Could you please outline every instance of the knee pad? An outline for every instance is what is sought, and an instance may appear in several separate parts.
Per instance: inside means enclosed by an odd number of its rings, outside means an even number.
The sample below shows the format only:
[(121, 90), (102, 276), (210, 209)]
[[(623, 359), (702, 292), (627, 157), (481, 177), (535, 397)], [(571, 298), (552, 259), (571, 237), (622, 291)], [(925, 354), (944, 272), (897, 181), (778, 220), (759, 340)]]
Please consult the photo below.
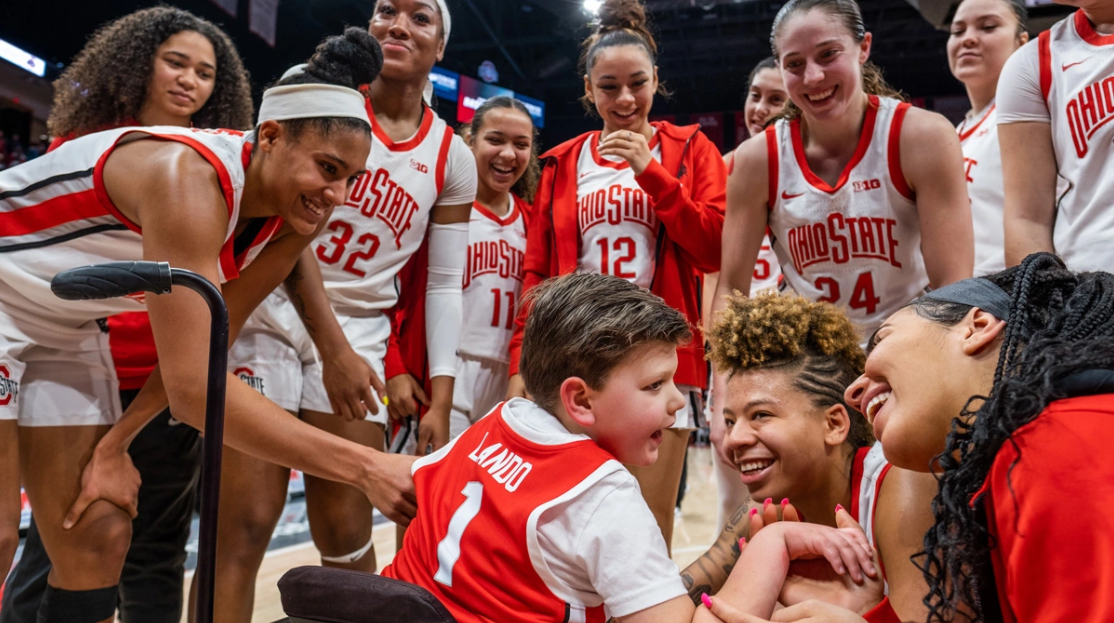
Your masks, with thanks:
[(321, 556), (321, 561), (337, 564), (350, 564), (359, 560), (373, 548), (374, 533), (366, 545), (352, 553), (340, 556)]
[(113, 616), (117, 606), (118, 585), (100, 589), (73, 591), (56, 588), (48, 584), (42, 598), (36, 623), (98, 623)]

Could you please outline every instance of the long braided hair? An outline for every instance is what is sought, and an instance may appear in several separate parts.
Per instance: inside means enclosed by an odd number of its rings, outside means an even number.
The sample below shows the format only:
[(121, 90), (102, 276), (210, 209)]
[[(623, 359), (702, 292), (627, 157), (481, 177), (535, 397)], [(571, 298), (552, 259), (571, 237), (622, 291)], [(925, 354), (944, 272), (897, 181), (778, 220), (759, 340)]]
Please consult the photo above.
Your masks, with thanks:
[[(1002, 620), (990, 558), (992, 543), (983, 505), (970, 503), (973, 495), (981, 488), (998, 453), (1016, 430), (1035, 419), (1050, 403), (1066, 396), (1059, 388), (1067, 377), (1087, 370), (1114, 369), (1114, 275), (1105, 272), (1072, 273), (1059, 258), (1046, 252), (1028, 256), (1019, 266), (987, 277), (1011, 295), (1011, 305), (990, 396), (972, 396), (952, 425), (944, 452), (936, 458), (942, 471), (938, 495), (933, 502), (935, 524), (924, 538), (924, 550), (917, 559), (930, 590), (924, 601), (929, 610), (929, 621), (951, 621), (961, 612), (974, 623)], [(913, 302), (910, 306), (920, 317), (953, 327), (971, 310), (970, 306), (929, 300)]]

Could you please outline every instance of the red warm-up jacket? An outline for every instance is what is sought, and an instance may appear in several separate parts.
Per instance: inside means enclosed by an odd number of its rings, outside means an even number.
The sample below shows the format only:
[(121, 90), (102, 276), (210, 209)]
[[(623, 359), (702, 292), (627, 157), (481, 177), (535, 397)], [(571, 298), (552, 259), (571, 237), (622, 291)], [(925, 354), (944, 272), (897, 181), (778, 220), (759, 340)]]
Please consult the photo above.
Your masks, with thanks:
[[(635, 181), (652, 199), (655, 213), (660, 223), (657, 234), (655, 272), (649, 289), (685, 315), (694, 330), (694, 340), (678, 349), (679, 363), (675, 383), (705, 388), (707, 379), (707, 367), (704, 357), (703, 338), (699, 330), (703, 273), (718, 272), (721, 259), (721, 243), (726, 201), (726, 167), (718, 150), (696, 125), (677, 126), (664, 122), (652, 122), (660, 137), (661, 161), (653, 161)], [(591, 132), (561, 144), (543, 155), (544, 166), (537, 195), (528, 220), (528, 236), (525, 263), (524, 293), (548, 277), (574, 272), (578, 267), (580, 236), (577, 214), (577, 164), (581, 151), (598, 132)], [(520, 313), (510, 348), (510, 375), (518, 372), (526, 313)]]

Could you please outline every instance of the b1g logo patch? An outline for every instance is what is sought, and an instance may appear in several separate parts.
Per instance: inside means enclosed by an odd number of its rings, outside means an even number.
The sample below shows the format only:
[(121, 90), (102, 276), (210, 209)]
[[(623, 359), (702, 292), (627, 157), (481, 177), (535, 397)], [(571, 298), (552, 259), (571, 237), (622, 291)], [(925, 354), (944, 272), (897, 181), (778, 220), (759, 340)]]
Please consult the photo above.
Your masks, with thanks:
[(236, 376), (248, 385), (260, 393), (265, 396), (264, 381), (263, 377), (258, 377), (249, 367), (239, 367), (233, 371), (234, 376)]
[(8, 366), (0, 365), (0, 407), (10, 405), (18, 396), (20, 383), (11, 378), (11, 373)]

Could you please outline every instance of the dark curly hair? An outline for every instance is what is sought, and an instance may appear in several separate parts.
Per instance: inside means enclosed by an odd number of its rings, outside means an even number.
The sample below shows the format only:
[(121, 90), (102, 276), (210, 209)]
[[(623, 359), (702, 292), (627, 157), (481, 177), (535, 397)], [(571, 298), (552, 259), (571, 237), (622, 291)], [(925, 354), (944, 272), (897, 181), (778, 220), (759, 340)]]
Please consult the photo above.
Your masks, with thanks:
[[(279, 80), (271, 86), (281, 86), (303, 84), (328, 84), (346, 87), (355, 90), (364, 88), (378, 76), (383, 64), (383, 56), (380, 44), (365, 30), (354, 27), (347, 27), (342, 35), (329, 36), (320, 43), (300, 73), (295, 73)], [(327, 136), (333, 131), (339, 129), (362, 131), (370, 137), (372, 128), (364, 121), (348, 117), (317, 117), (279, 121), (290, 132), (291, 139), (296, 140), (306, 128), (312, 128), (322, 136)]]
[(115, 126), (124, 120), (137, 119), (145, 102), (157, 50), (169, 37), (184, 31), (197, 32), (208, 39), (215, 52), (217, 69), (213, 92), (207, 101), (191, 118), (195, 127), (249, 130), (253, 120), (250, 79), (232, 42), (222, 30), (210, 22), (181, 9), (160, 6), (137, 11), (101, 26), (92, 36), (73, 62), (53, 84), (55, 93), (52, 111), (48, 121), (48, 131), (55, 136), (81, 135)]
[[(775, 55), (780, 57), (776, 41), (789, 18), (798, 13), (805, 13), (814, 9), (823, 10), (842, 23), (857, 44), (865, 39), (866, 31), (860, 8), (856, 0), (789, 0), (776, 14), (771, 31), (770, 42)], [(868, 60), (861, 68), (862, 87), (865, 93), (882, 97), (888, 97), (905, 101), (905, 95), (886, 82), (880, 68)], [(801, 109), (790, 99), (779, 118), (793, 119), (801, 117)]]
[(476, 111), (470, 124), (461, 127), (461, 135), (469, 146), (482, 127), (487, 113), (496, 108), (513, 109), (525, 115), (531, 120), (532, 128), (532, 139), (530, 160), (525, 171), (512, 187), (510, 191), (528, 203), (533, 202), (540, 176), (540, 166), (537, 155), (539, 145), (537, 128), (533, 124), (533, 119), (530, 115), (529, 111), (521, 101), (507, 96), (497, 96), (486, 100)]
[(790, 373), (795, 387), (811, 396), (813, 405), (820, 409), (841, 404), (851, 417), (847, 442), (856, 448), (869, 446), (875, 441), (869, 424), (860, 412), (846, 404), (843, 391), (863, 373), (865, 358), (858, 332), (844, 312), (829, 303), (810, 300), (800, 296), (768, 293), (747, 297), (735, 292), (706, 335), (711, 345), (708, 357), (719, 370), (733, 372), (760, 369), (780, 369)]
[[(990, 555), (993, 546), (983, 504), (971, 504), (972, 496), (981, 488), (998, 453), (1016, 430), (1034, 420), (1051, 402), (1066, 397), (1060, 388), (1067, 377), (1087, 370), (1114, 369), (1114, 275), (1105, 272), (1073, 273), (1053, 254), (1039, 253), (1028, 256), (1019, 266), (986, 277), (1011, 295), (1011, 304), (990, 396), (972, 396), (952, 425), (944, 451), (936, 459), (942, 471), (939, 492), (932, 505), (936, 523), (924, 538), (924, 551), (917, 559), (930, 590), (924, 601), (929, 610), (929, 621), (951, 621), (960, 611), (975, 623), (1003, 620)], [(917, 315), (945, 326), (954, 326), (972, 310), (970, 306), (944, 302), (918, 300), (909, 305)]]

